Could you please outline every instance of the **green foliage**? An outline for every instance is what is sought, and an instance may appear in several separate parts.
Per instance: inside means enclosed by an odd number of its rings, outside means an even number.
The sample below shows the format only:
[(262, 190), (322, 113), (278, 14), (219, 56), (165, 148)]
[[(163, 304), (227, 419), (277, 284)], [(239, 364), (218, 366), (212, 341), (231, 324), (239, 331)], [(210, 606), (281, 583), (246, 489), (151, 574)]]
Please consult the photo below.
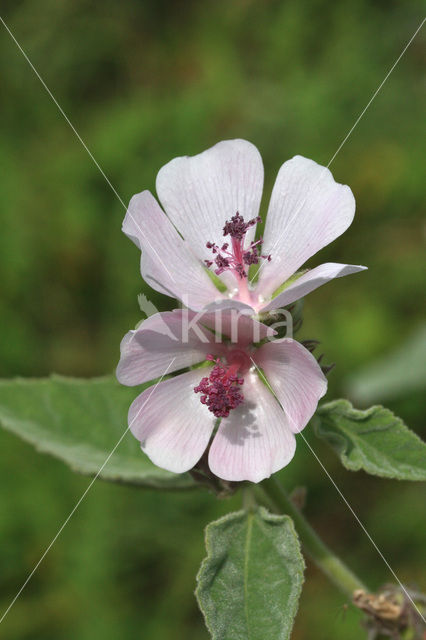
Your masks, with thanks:
[(197, 598), (213, 640), (284, 640), (289, 639), (303, 582), (304, 561), (300, 551), (300, 545), (290, 517), (272, 515), (262, 508), (255, 512), (241, 511), (229, 514), (206, 527), (206, 539), (207, 557), (202, 563), (197, 579), (198, 584), (196, 592)]
[(380, 406), (374, 406), (366, 410), (357, 410), (346, 400), (341, 399), (321, 406), (314, 419), (315, 430), (318, 436), (328, 442), (337, 453), (346, 468), (353, 471), (362, 469), (368, 473), (382, 477), (404, 480), (426, 480), (426, 444), (414, 433), (407, 428), (401, 419), (394, 415), (390, 410)]
[(398, 344), (397, 348), (386, 354), (378, 360), (368, 364), (349, 378), (346, 385), (349, 396), (362, 403), (370, 403), (409, 395), (413, 391), (423, 391), (426, 387), (426, 325), (422, 324), (403, 344)]
[(136, 392), (119, 384), (113, 376), (86, 380), (54, 376), (44, 379), (19, 379), (0, 382), (0, 425), (34, 445), (39, 451), (48, 453), (64, 461), (74, 470), (87, 475), (97, 475), (104, 480), (161, 489), (187, 489), (196, 485), (189, 476), (173, 474), (157, 467), (142, 453), (139, 444), (127, 430), (127, 410)]
[[(307, 0), (230, 2), (226, 0), (181, 3), (165, 0), (90, 3), (80, 0), (5, 2), (2, 15), (124, 201), (145, 187), (154, 190), (158, 168), (176, 155), (196, 153), (223, 138), (244, 137), (258, 145), (265, 163), (264, 213), (279, 164), (297, 152), (326, 164), (421, 20), (418, 4), (346, 0), (336, 3)], [(3, 165), (0, 245), (1, 299), (0, 373), (3, 377), (48, 375), (50, 371), (89, 378), (111, 370), (118, 360), (120, 338), (140, 319), (136, 296), (142, 291), (162, 310), (172, 303), (141, 283), (138, 252), (119, 231), (124, 211), (5, 30), (0, 41), (3, 95), (0, 158)], [(207, 634), (192, 599), (191, 586), (202, 552), (199, 530), (231, 507), (200, 492), (157, 493), (98, 482), (2, 625), (0, 634), (9, 640), (106, 640), (146, 638), (154, 640), (206, 640)], [(357, 215), (349, 230), (308, 265), (329, 261), (366, 264), (370, 270), (361, 278), (341, 279), (307, 296), (302, 338), (320, 338), (327, 360), (338, 364), (329, 379), (330, 397), (340, 397), (345, 378), (403, 342), (422, 320), (421, 298), (424, 288), (423, 204), (424, 190), (424, 143), (418, 133), (423, 114), (421, 48), (424, 35), (419, 34), (332, 164), (336, 180), (350, 184), (357, 201)], [(25, 443), (4, 432), (0, 434), (1, 605), (4, 610), (87, 485), (87, 479), (71, 473), (54, 458), (36, 455)], [(421, 485), (388, 481), (373, 491), (374, 477), (358, 474), (355, 482), (335, 460), (336, 481), (359, 502), (368, 491), (369, 501), (363, 501), (365, 516), (401, 572), (424, 590), (424, 573), (418, 557), (424, 552), (424, 497)], [(390, 578), (344, 509), (330, 501), (330, 483), (312, 462), (311, 453), (298, 446), (296, 457), (283, 473), (287, 486), (308, 485), (310, 518), (361, 575), (367, 575), (376, 587)], [(295, 638), (360, 640), (359, 614), (314, 571), (302, 593), (303, 614), (296, 617)], [(425, 423), (422, 392), (397, 399), (391, 407), (419, 432)]]

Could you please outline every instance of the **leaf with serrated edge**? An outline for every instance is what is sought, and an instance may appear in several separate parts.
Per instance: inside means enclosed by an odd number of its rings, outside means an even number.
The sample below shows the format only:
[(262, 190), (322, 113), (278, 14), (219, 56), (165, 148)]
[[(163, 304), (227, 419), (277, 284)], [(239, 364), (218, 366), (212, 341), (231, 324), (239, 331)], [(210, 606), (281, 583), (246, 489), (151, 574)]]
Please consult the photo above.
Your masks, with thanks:
[[(0, 380), (0, 426), (35, 446), (38, 451), (48, 453), (64, 461), (75, 471), (92, 476), (96, 475), (126, 430), (128, 409), (136, 394), (141, 392), (141, 387), (136, 391), (120, 385), (113, 376), (89, 379), (68, 378), (55, 375), (48, 378)], [(194, 487), (195, 483), (188, 474), (177, 475), (156, 467), (141, 450), (139, 444), (129, 431), (98, 476), (104, 480), (162, 489), (185, 489)]]
[(197, 577), (196, 596), (213, 640), (287, 640), (290, 636), (303, 583), (304, 562), (300, 549), (299, 541), (290, 517), (273, 515), (262, 508), (255, 512), (242, 511), (229, 514), (206, 527), (206, 546), (208, 555), (203, 562)]
[(413, 432), (407, 428), (401, 419), (382, 406), (374, 406), (366, 410), (357, 410), (346, 400), (340, 399), (324, 405), (319, 408), (313, 421), (316, 434), (334, 449), (347, 469), (355, 471), (363, 470), (370, 474), (386, 478), (417, 481), (426, 480), (426, 444)]

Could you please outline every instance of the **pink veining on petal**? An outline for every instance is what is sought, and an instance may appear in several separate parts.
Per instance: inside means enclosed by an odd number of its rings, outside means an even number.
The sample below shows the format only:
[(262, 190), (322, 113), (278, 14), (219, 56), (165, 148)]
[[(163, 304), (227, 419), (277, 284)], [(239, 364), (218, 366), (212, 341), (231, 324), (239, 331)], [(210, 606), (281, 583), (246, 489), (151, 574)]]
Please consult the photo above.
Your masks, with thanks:
[(129, 411), (128, 422), (133, 435), (140, 441), (142, 449), (156, 465), (176, 473), (182, 473), (192, 468), (198, 461), (207, 447), (214, 425), (214, 420), (209, 418), (208, 413), (191, 391), (199, 376), (198, 371), (194, 370), (186, 373), (182, 373), (168, 380), (161, 381), (158, 386), (145, 389), (133, 402)]
[(301, 344), (295, 340), (288, 338), (278, 341), (266, 343), (257, 350), (254, 356), (254, 361), (262, 370), (288, 418), (290, 428), (295, 434), (304, 428), (314, 413), (320, 398), (325, 395), (327, 388), (327, 381), (315, 357)]
[[(163, 373), (168, 365), (173, 372), (207, 361), (209, 369), (194, 369), (158, 383), (158, 389), (146, 390), (133, 402), (129, 415), (129, 425), (146, 453), (158, 465), (177, 473), (192, 469), (205, 450), (209, 447), (209, 464), (213, 473), (227, 480), (258, 482), (289, 462), (295, 451), (295, 434), (305, 427), (326, 391), (327, 382), (316, 360), (301, 344), (289, 339), (272, 344), (263, 341), (274, 330), (254, 320), (254, 313), (286, 306), (334, 278), (355, 273), (364, 267), (328, 263), (320, 266), (301, 276), (273, 298), (275, 291), (316, 252), (340, 235), (351, 224), (356, 204), (348, 186), (337, 184), (328, 169), (298, 156), (283, 165), (274, 186), (265, 227), (264, 239), (254, 240), (263, 184), (263, 167), (259, 152), (248, 142), (235, 140), (223, 142), (193, 158), (177, 158), (163, 168), (157, 176), (157, 192), (166, 212), (147, 191), (132, 198), (123, 226), (124, 231), (142, 251), (141, 269), (144, 279), (160, 292), (180, 298), (191, 311), (183, 324), (183, 310), (154, 316), (123, 339), (117, 375), (122, 384), (137, 385)], [(220, 294), (206, 272), (205, 265), (213, 269), (229, 290)], [(251, 288), (248, 277), (249, 266), (260, 264), (257, 284)], [(235, 323), (232, 311), (242, 314)], [(213, 255), (207, 261), (206, 246)], [(215, 418), (221, 419), (215, 432)], [(263, 384), (263, 373), (269, 385)]]
[[(211, 340), (206, 344), (196, 337), (196, 330), (190, 344), (181, 343), (175, 322), (183, 313), (179, 312), (161, 314), (146, 321), (147, 331), (141, 330), (139, 345), (144, 348), (130, 351), (130, 383), (136, 383), (155, 337), (157, 353), (161, 355), (161, 346), (178, 349), (180, 366), (187, 362), (184, 352), (186, 347), (191, 360), (194, 346), (197, 359), (201, 357), (210, 365), (208, 370), (195, 369), (160, 383), (157, 388), (147, 389), (134, 401), (129, 413), (129, 424), (133, 433), (141, 443), (143, 449), (155, 464), (171, 471), (180, 473), (193, 467), (209, 445), (217, 417), (221, 422), (209, 447), (209, 464), (213, 473), (227, 480), (259, 482), (289, 462), (294, 453), (295, 443), (293, 433), (304, 427), (326, 389), (326, 382), (316, 361), (301, 345), (292, 341), (265, 344), (259, 348), (245, 340), (236, 344), (225, 341), (217, 344)], [(257, 366), (262, 368), (275, 393), (276, 399), (259, 376)], [(164, 341), (170, 329), (178, 339), (169, 343)]]
[(361, 265), (353, 265), (333, 263), (325, 263), (314, 268), (308, 271), (299, 277), (282, 292), (276, 296), (261, 309), (265, 312), (288, 305), (297, 300), (302, 298), (312, 291), (333, 279), (338, 278), (360, 272), (368, 268)]
[(245, 377), (245, 402), (231, 412), (229, 417), (222, 420), (216, 433), (209, 451), (209, 468), (218, 476), (229, 481), (243, 481), (260, 482), (289, 463), (294, 454), (296, 446), (295, 438), (289, 427), (287, 417), (271, 393), (255, 371), (249, 371)]
[(264, 264), (259, 272), (257, 289), (264, 299), (269, 298), (277, 288), (301, 267), (308, 259), (343, 233), (352, 222), (355, 211), (355, 200), (350, 188), (335, 181), (329, 169), (301, 156), (296, 156), (283, 164), (279, 171), (273, 189), (267, 215), (264, 233), (264, 249), (274, 254), (274, 265)]
[[(260, 155), (255, 146), (245, 140), (226, 140), (195, 156), (176, 158), (162, 168), (157, 177), (157, 191), (167, 216), (150, 193), (144, 192), (132, 198), (122, 229), (142, 250), (141, 269), (143, 278), (159, 291), (182, 300), (186, 306), (198, 311), (220, 299), (226, 303), (245, 304), (257, 311), (275, 308), (282, 302), (271, 298), (275, 291), (314, 254), (345, 231), (352, 221), (355, 210), (355, 200), (348, 186), (336, 183), (330, 170), (298, 155), (284, 163), (278, 174), (270, 200), (263, 239), (254, 240), (263, 186), (263, 167)], [(330, 279), (312, 275), (312, 282), (300, 282), (291, 289), (291, 295), (300, 297)], [(214, 269), (228, 290), (226, 294), (218, 291), (203, 269), (203, 262)], [(250, 286), (247, 275), (250, 266), (261, 262), (256, 285)], [(206, 246), (214, 254), (207, 259)], [(228, 236), (226, 243), (221, 240), (221, 235)], [(356, 272), (346, 271), (334, 277)], [(290, 295), (290, 289), (284, 296), (285, 301)]]
[[(223, 141), (195, 156), (176, 158), (161, 168), (157, 177), (156, 186), (159, 199), (172, 222), (201, 261), (206, 257), (205, 244), (208, 239), (220, 245), (224, 222), (239, 211), (249, 219), (258, 216), (263, 187), (263, 163), (259, 152), (255, 146), (246, 140), (233, 139)], [(247, 240), (253, 239), (254, 226), (248, 231)]]

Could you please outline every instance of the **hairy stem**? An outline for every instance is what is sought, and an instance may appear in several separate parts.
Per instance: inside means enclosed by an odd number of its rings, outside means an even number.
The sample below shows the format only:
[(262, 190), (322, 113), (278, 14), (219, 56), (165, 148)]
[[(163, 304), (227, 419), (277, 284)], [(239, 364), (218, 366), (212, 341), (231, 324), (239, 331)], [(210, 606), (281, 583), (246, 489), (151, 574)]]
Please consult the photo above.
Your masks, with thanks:
[(281, 485), (275, 478), (269, 478), (256, 487), (255, 491), (258, 502), (278, 513), (284, 513), (290, 515), (294, 522), (305, 552), (323, 573), (344, 593), (352, 597), (354, 591), (358, 589), (368, 591), (367, 587), (361, 581), (325, 544), (308, 522), (300, 511), (289, 498)]

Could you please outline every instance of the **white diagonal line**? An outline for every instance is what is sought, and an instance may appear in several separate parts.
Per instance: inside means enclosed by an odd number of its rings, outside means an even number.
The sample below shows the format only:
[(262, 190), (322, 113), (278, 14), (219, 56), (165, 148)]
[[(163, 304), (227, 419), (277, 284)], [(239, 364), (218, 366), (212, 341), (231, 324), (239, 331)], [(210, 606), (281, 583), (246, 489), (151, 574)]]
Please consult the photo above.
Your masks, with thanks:
[[(375, 91), (355, 122), (346, 135), (333, 155), (327, 165), (328, 169), (347, 141), (355, 129), (376, 97), (383, 87), (385, 83), (398, 64), (421, 29), (426, 20), (426, 18), (424, 18), (411, 37), (398, 57), (393, 64), (384, 78)], [(254, 279), (258, 276), (263, 266), (268, 263), (264, 261), (250, 281), (251, 285)], [(271, 255), (281, 241), (282, 234), (274, 244), (271, 250), (268, 249)], [(321, 177), (315, 185), (316, 186), (319, 184)]]
[(371, 543), (403, 591), (406, 596), (413, 606), (425, 624), (426, 624), (426, 620), (408, 592), (394, 571), (376, 543), (352, 507), (320, 459), (301, 431), (299, 434), (321, 467), (336, 490)]
[[(410, 595), (398, 577), (364, 525), (324, 465), (307, 440), (301, 431), (299, 434), (336, 490), (371, 543), (407, 597), (425, 624), (425, 619)], [(398, 57), (380, 84), (377, 88), (349, 131), (344, 138), (327, 165), (328, 169), (355, 129), (378, 94), (393, 71), (421, 29), (426, 19), (425, 17), (411, 37)], [(252, 360), (260, 374), (266, 380), (263, 374), (259, 369), (253, 359)], [(265, 263), (262, 263), (256, 275), (257, 276), (260, 270)], [(280, 238), (274, 246), (274, 248), (279, 244)]]
[(0, 619), (1, 624), (37, 570), (51, 549), (78, 508), (85, 498), (102, 471), (111, 458), (144, 407), (150, 399), (157, 387), (163, 379), (172, 365), (176, 357), (174, 357), (169, 364), (161, 377), (153, 387), (148, 397), (142, 405), (109, 454), (86, 489), (85, 490), (53, 538), (17, 593), (5, 611)]
[[(33, 71), (52, 100), (93, 162), (121, 204), (126, 211), (126, 205), (90, 150), (63, 109), (30, 59), (2, 17), (0, 15), (0, 20), (14, 42)], [(173, 276), (149, 240), (143, 232), (138, 223), (129, 209), (128, 214), (155, 255), (173, 282), (176, 282)]]
[(362, 118), (373, 101), (376, 97), (391, 74), (405, 53), (419, 32), (423, 25), (426, 20), (426, 18), (424, 18), (406, 45), (388, 72), (385, 77), (371, 97), (369, 101), (358, 117), (354, 124), (342, 141), (338, 148), (327, 165), (327, 169), (334, 160)]
[[(137, 417), (174, 361), (174, 357), (160, 379), (156, 384), (147, 399), (123, 434), (82, 495), (30, 574), (1, 618), (0, 623), (2, 622), (34, 574), (93, 485), (123, 439), (131, 425)], [(0, 19), (2, 23), (47, 92), (97, 168), (122, 205), (126, 209), (125, 204), (84, 141), (79, 134), (31, 61), (1, 16)], [(391, 567), (359, 518), (302, 433), (299, 433), (343, 500), (396, 580), (423, 620), (425, 620), (403, 585)], [(343, 140), (327, 165), (329, 167), (348, 139), (391, 74), (422, 27), (426, 19), (423, 20), (381, 83), (376, 90), (348, 133)], [(171, 278), (174, 279), (147, 238), (147, 242)], [(139, 225), (129, 211), (129, 215), (143, 236)], [(252, 359), (256, 367), (263, 376), (256, 364)]]
[[(309, 443), (302, 432), (298, 430), (298, 435), (300, 435), (307, 446), (340, 496), (367, 537), (393, 576), (396, 580), (407, 597), (421, 618), (426, 623), (425, 619), (410, 595), (390, 565), (366, 528), (346, 498)], [(277, 401), (279, 401), (269, 384), (265, 376), (251, 356), (251, 361), (264, 381), (273, 394)], [(285, 411), (280, 403), (279, 403), (287, 418), (294, 423), (294, 420)]]

